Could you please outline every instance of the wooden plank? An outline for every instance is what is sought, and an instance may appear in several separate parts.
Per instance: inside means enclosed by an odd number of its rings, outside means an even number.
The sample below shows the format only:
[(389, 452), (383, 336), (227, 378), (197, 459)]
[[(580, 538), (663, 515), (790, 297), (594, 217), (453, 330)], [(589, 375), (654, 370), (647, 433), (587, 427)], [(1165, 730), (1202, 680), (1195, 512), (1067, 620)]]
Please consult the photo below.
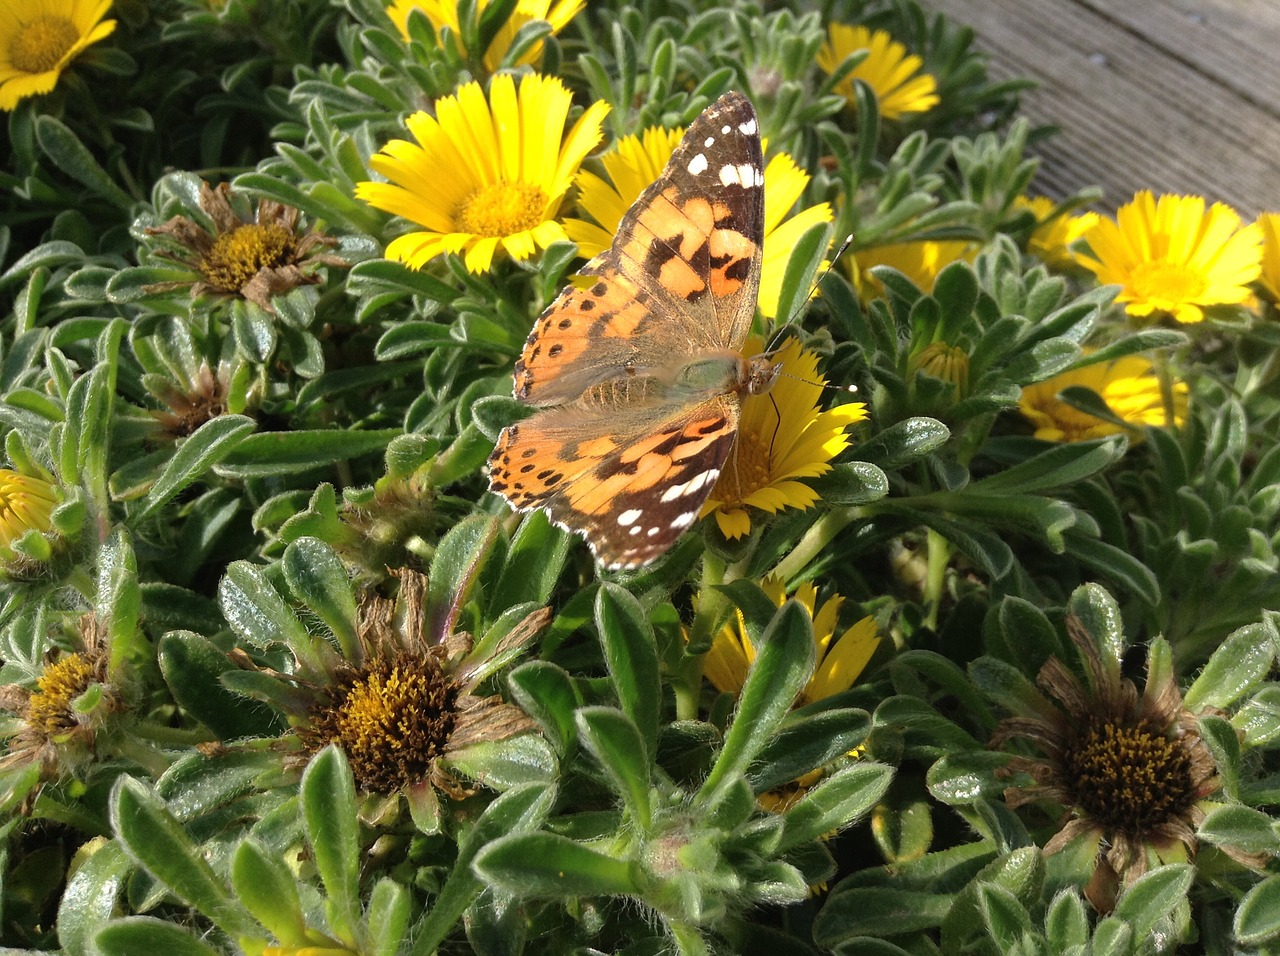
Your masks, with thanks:
[(1140, 189), (1201, 195), (1232, 204), (1247, 218), (1263, 210), (1280, 210), (1280, 115), (1273, 91), (1250, 81), (1277, 73), (1275, 47), (1266, 50), (1267, 27), (1280, 23), (1280, 12), (1252, 19), (1216, 12), (1229, 3), (1240, 9), (1259, 0), (1133, 0), (1118, 4), (1093, 0), (928, 0), (929, 7), (975, 29), (978, 48), (990, 54), (993, 77), (1031, 77), (1041, 86), (1023, 96), (1024, 114), (1035, 123), (1059, 125), (1063, 132), (1034, 149), (1043, 162), (1034, 188), (1057, 198), (1093, 184), (1104, 188), (1103, 210), (1112, 210)]

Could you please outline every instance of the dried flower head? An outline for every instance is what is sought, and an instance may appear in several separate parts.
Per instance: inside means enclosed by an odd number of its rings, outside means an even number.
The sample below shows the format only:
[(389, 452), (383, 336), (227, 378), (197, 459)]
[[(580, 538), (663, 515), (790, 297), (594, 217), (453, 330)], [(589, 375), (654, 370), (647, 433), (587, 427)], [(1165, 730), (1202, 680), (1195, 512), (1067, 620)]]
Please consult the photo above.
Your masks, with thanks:
[(168, 238), (182, 247), (180, 252), (163, 251), (159, 254), (191, 268), (193, 278), (147, 285), (147, 292), (163, 292), (190, 286), (192, 298), (207, 294), (247, 300), (274, 314), (271, 299), (302, 285), (317, 284), (323, 280), (315, 271), (319, 266), (348, 267), (350, 262), (322, 250), (336, 246), (336, 240), (310, 228), (298, 233), (299, 210), (269, 199), (260, 199), (253, 219), (243, 218), (232, 206), (230, 185), (222, 183), (215, 189), (202, 181), (200, 193), (200, 208), (213, 223), (213, 231), (186, 216), (175, 216), (161, 226), (148, 229), (147, 234)]
[(533, 720), (498, 696), (478, 696), (477, 687), (492, 671), (492, 662), (518, 652), (537, 634), (550, 615), (544, 610), (528, 616), (495, 647), (478, 654), (468, 634), (453, 632), (438, 641), (431, 640), (426, 620), (427, 576), (408, 569), (392, 574), (399, 585), (393, 598), (367, 592), (359, 602), (357, 618), (358, 660), (337, 659), (322, 682), (302, 684), (287, 675), (273, 674), (301, 689), (298, 708), (289, 714), (306, 758), (335, 742), (348, 757), (359, 789), (370, 794), (403, 793), (412, 803), (435, 803), (437, 789), (453, 795), (463, 792), (441, 763), (473, 744), (503, 740), (534, 729)]
[[(1169, 661), (1168, 645), (1159, 639), (1149, 648), (1147, 678), (1141, 692), (1122, 672), (1116, 650), (1095, 639), (1077, 616), (1067, 615), (1067, 632), (1084, 665), (1083, 678), (1054, 656), (1041, 668), (1035, 684), (1044, 694), (998, 725), (989, 745), (1005, 749), (1012, 741), (1022, 741), (1038, 753), (1012, 755), (1002, 775), (1028, 774), (1031, 782), (1007, 787), (1004, 798), (1012, 809), (1032, 803), (1046, 803), (1063, 808), (1058, 830), (1044, 845), (1047, 855), (1072, 847), (1096, 853), (1093, 871), (1084, 893), (1099, 911), (1110, 912), (1120, 888), (1131, 883), (1157, 863), (1184, 860), (1198, 848), (1194, 831), (1206, 814), (1202, 801), (1219, 789), (1216, 763), (1200, 733), (1197, 716), (1186, 710)], [(1255, 866), (1258, 860), (1223, 846), (1236, 859)]]
[(227, 413), (229, 385), (227, 368), (221, 368), (216, 374), (207, 363), (201, 363), (186, 391), (169, 381), (154, 388), (153, 392), (168, 408), (164, 411), (155, 411), (151, 413), (161, 425), (163, 433), (174, 440), (184, 438), (195, 432), (199, 427), (212, 419)]
[[(33, 688), (19, 684), (0, 686), (0, 708), (18, 716), (6, 744), (7, 753), (0, 760), (0, 772), (35, 764), (40, 767), (40, 780), (53, 780), (75, 771), (95, 755), (99, 730), (107, 716), (123, 709), (123, 694), (110, 682), (108, 673), (109, 651), (105, 625), (93, 613), (81, 617), (79, 628), (79, 651), (54, 650), (49, 653)], [(101, 691), (92, 707), (82, 708), (77, 703), (96, 685)]]

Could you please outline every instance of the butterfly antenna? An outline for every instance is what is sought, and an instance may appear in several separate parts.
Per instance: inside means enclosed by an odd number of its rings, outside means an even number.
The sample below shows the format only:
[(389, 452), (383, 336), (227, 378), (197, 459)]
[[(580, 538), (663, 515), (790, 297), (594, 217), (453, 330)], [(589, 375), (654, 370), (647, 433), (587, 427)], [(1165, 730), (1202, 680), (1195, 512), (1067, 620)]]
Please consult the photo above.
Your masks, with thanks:
[[(818, 278), (814, 281), (804, 302), (797, 307), (785, 323), (777, 329), (773, 335), (770, 348), (763, 353), (764, 356), (769, 356), (779, 351), (781, 342), (792, 326), (798, 325), (798, 317), (807, 307), (817, 294), (822, 281), (853, 242), (854, 238), (853, 234), (849, 234), (844, 239)], [(778, 375), (811, 384), (821, 384), (823, 388), (847, 392), (852, 394), (858, 391), (856, 385), (835, 385), (813, 382), (791, 375), (780, 369)]]
[[(798, 318), (801, 313), (806, 310), (818, 293), (821, 282), (831, 271), (852, 243), (854, 239), (853, 234), (849, 234), (841, 243), (820, 276), (814, 281), (804, 301), (794, 310), (785, 323), (776, 330), (773, 335), (773, 341), (777, 342), (793, 326), (798, 324)], [(776, 351), (777, 346), (773, 345), (765, 354)]]

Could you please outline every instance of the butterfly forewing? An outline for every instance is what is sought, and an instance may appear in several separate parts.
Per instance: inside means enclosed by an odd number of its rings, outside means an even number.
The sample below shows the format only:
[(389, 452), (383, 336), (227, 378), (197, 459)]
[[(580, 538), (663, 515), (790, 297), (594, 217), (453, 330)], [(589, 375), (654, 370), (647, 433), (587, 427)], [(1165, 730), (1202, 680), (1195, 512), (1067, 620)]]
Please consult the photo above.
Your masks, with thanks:
[(612, 567), (637, 567), (663, 554), (693, 522), (711, 490), (736, 435), (747, 364), (737, 358), (754, 316), (760, 275), (763, 216), (762, 160), (755, 112), (746, 96), (729, 92), (695, 119), (663, 172), (623, 217), (612, 247), (581, 271), (595, 281), (568, 286), (536, 322), (514, 371), (515, 397), (543, 410), (504, 431), (490, 460), (491, 487), (518, 509), (542, 508), (560, 526), (583, 534), (602, 563)]

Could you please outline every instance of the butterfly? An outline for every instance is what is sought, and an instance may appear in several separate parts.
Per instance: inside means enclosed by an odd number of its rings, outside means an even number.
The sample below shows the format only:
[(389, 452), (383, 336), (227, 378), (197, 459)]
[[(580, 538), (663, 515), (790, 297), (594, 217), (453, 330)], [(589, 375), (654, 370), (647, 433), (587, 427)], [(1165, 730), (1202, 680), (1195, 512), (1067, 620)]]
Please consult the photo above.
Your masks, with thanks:
[(767, 392), (779, 370), (767, 357), (745, 358), (740, 354), (754, 319), (761, 273), (764, 207), (762, 153), (757, 115), (747, 96), (729, 91), (695, 118), (663, 171), (623, 216), (611, 247), (581, 269), (582, 281), (567, 286), (536, 321), (514, 369), (514, 396), (538, 411), (503, 430), (489, 459), (490, 488), (521, 512), (541, 508), (555, 525), (585, 537), (599, 563), (610, 569), (637, 568), (659, 558), (695, 523), (724, 466), (736, 438), (743, 396)]

